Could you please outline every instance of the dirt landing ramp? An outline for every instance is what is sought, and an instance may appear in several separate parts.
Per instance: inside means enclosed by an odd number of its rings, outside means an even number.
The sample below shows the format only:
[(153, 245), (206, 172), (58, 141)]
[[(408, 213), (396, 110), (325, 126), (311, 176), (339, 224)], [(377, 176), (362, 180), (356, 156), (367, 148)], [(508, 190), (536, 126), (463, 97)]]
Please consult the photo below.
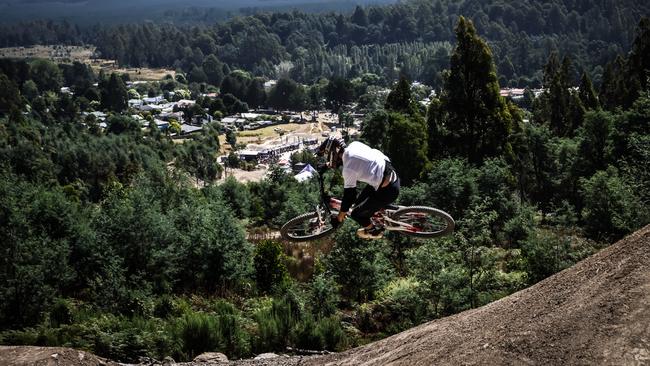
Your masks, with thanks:
[(95, 366), (99, 365), (108, 366), (117, 366), (118, 364), (93, 355), (89, 353), (68, 348), (50, 347), (41, 347), (21, 346), (17, 347), (9, 346), (0, 346), (0, 365), (19, 365), (42, 366), (65, 366), (69, 365), (82, 366)]
[(301, 365), (529, 365), (650, 365), (650, 225), (611, 246), (573, 266), (529, 288), (483, 307), (431, 322), (377, 342), (342, 353), (302, 360)]

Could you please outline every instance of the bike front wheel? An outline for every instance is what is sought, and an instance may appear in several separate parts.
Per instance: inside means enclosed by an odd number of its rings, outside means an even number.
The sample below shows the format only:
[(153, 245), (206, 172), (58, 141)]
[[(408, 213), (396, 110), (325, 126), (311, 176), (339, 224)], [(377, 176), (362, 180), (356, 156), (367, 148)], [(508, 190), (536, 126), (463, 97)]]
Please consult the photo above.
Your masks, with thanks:
[(305, 213), (290, 220), (281, 227), (280, 232), (282, 238), (289, 241), (298, 242), (308, 241), (318, 239), (329, 235), (335, 231), (335, 228), (331, 225), (329, 216), (325, 215), (320, 215), (320, 219), (317, 212), (311, 212), (309, 213)]
[(450, 234), (454, 229), (455, 223), (452, 217), (445, 212), (431, 207), (421, 206), (412, 206), (400, 209), (394, 212), (390, 218), (403, 224), (403, 228), (396, 231), (409, 236), (424, 238), (431, 238), (438, 237)]

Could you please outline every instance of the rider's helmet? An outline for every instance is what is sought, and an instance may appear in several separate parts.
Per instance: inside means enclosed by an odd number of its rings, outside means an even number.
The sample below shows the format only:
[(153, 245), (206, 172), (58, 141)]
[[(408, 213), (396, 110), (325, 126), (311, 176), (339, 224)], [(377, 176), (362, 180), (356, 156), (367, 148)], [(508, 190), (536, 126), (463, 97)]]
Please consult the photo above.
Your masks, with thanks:
[(342, 163), (340, 153), (346, 148), (346, 144), (343, 139), (332, 136), (330, 136), (325, 140), (323, 141), (316, 151), (318, 156), (324, 156), (327, 160), (330, 166), (334, 168), (338, 166)]

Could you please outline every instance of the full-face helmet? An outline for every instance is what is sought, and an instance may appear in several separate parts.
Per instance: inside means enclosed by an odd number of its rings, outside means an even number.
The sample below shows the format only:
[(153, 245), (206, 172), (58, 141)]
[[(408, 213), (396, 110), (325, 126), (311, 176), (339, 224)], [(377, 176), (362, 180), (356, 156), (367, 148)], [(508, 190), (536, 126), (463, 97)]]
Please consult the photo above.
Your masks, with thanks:
[(329, 164), (333, 168), (338, 166), (342, 163), (341, 160), (340, 153), (346, 148), (346, 144), (343, 139), (332, 136), (330, 136), (320, 144), (317, 150), (317, 156), (324, 156)]

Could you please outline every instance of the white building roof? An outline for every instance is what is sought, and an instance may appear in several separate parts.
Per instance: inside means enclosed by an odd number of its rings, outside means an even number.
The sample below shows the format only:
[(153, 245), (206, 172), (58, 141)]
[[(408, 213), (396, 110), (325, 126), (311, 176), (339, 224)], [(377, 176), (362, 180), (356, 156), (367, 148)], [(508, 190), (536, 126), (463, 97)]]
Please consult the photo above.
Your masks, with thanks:
[(202, 130), (202, 127), (198, 126), (195, 126), (186, 124), (182, 124), (181, 127), (181, 132), (184, 133), (190, 133)]

